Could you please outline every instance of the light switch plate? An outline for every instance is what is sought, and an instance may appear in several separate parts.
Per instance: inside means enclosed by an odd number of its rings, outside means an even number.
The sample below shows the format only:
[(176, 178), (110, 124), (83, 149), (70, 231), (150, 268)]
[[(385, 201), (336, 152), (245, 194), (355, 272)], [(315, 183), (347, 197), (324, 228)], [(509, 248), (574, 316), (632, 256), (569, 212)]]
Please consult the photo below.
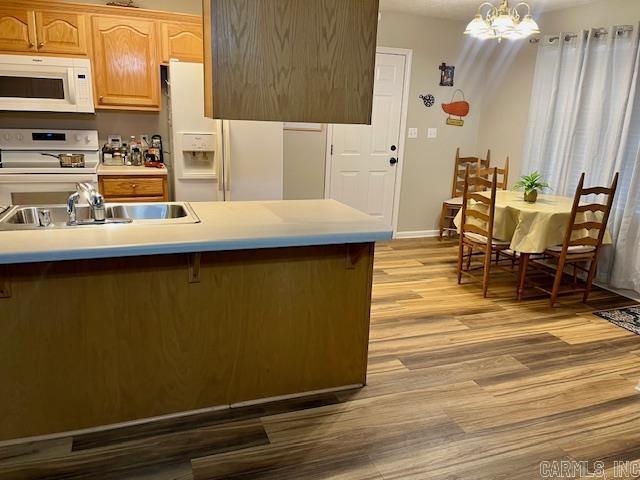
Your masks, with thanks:
[(428, 128), (427, 134), (427, 138), (429, 139), (433, 139), (437, 138), (438, 133), (438, 129), (436, 128)]
[(418, 129), (416, 128), (409, 128), (408, 131), (408, 138), (413, 139), (419, 138), (418, 137)]

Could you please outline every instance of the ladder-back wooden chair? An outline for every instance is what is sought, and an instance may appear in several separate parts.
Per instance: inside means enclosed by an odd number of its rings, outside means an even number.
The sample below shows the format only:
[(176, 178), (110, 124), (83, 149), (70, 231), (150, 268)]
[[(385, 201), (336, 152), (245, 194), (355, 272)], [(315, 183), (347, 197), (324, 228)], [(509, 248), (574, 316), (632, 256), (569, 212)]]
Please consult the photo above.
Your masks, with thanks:
[[(505, 162), (504, 168), (496, 168), (497, 174), (498, 174), (497, 181), (497, 189), (502, 190), (507, 190), (509, 173), (509, 162), (510, 160), (508, 156)], [(481, 168), (476, 171), (476, 175), (483, 178), (488, 179), (493, 174), (494, 168)]]
[[(469, 168), (466, 172), (463, 192), (462, 213), (460, 228), (458, 263), (458, 284), (462, 284), (462, 275), (468, 275), (473, 278), (478, 279), (472, 272), (471, 261), (476, 252), (484, 254), (482, 284), (484, 297), (487, 296), (493, 253), (499, 258), (501, 251), (509, 249), (510, 242), (493, 239), (493, 228), (494, 224), (498, 169), (493, 167), (489, 179), (474, 175), (470, 175)], [(484, 187), (488, 192), (480, 193), (480, 187)]]
[[(535, 285), (537, 289), (551, 295), (551, 307), (555, 306), (559, 295), (575, 293), (579, 292), (583, 293), (583, 302), (587, 302), (597, 270), (597, 265), (600, 252), (606, 232), (606, 228), (613, 204), (620, 174), (616, 172), (611, 187), (596, 187), (584, 188), (585, 173), (582, 173), (574, 198), (569, 224), (566, 231), (563, 244), (549, 248), (544, 253), (544, 259), (554, 259), (557, 263), (557, 268), (554, 273), (554, 281), (551, 291), (539, 285)], [(566, 266), (573, 266), (573, 281), (572, 288), (560, 291)], [(591, 195), (606, 195), (606, 203), (583, 203), (583, 197)], [(586, 278), (581, 287), (578, 283), (578, 271), (586, 272)], [(535, 266), (547, 268), (547, 264), (543, 260), (534, 262)], [(600, 219), (596, 218), (598, 212), (602, 214)]]
[(491, 161), (491, 150), (488, 150), (486, 158), (484, 159), (477, 157), (460, 157), (460, 147), (456, 151), (452, 189), (452, 198), (444, 202), (442, 206), (439, 229), (439, 238), (442, 239), (445, 231), (449, 234), (456, 232), (453, 220), (460, 210), (462, 205), (462, 198), (466, 171), (468, 166), (473, 175), (474, 171), (483, 168), (489, 168)]

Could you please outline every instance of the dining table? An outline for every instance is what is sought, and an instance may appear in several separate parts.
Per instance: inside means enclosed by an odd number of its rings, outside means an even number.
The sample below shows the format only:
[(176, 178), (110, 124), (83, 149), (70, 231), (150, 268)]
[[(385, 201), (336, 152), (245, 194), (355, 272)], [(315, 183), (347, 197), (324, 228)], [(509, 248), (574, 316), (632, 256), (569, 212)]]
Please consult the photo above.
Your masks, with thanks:
[[(536, 202), (531, 203), (524, 200), (523, 193), (509, 190), (496, 191), (493, 237), (498, 240), (510, 242), (510, 250), (520, 257), (517, 294), (520, 300), (524, 292), (527, 268), (532, 255), (541, 254), (551, 247), (562, 245), (570, 222), (574, 198), (545, 194), (539, 194)], [(602, 212), (585, 212), (579, 214), (581, 218), (577, 218), (578, 223), (601, 220)], [(575, 230), (572, 238), (582, 238), (586, 236), (595, 236), (597, 232)], [(460, 233), (462, 214), (462, 208), (453, 221)], [(612, 241), (608, 230), (602, 243), (609, 245)], [(490, 196), (490, 192), (478, 192), (482, 195)], [(474, 223), (476, 219), (468, 218), (468, 223)]]

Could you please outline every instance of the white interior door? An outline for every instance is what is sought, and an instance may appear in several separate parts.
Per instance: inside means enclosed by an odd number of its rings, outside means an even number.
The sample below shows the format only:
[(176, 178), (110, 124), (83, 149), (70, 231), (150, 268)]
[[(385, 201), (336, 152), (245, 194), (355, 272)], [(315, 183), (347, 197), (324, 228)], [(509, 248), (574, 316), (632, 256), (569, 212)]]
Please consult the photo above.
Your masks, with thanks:
[(398, 163), (398, 154), (402, 108), (406, 57), (402, 55), (378, 53), (376, 57), (375, 77), (372, 118), (372, 125), (333, 125), (332, 154), (330, 181), (330, 197), (383, 220), (387, 225), (392, 225)]

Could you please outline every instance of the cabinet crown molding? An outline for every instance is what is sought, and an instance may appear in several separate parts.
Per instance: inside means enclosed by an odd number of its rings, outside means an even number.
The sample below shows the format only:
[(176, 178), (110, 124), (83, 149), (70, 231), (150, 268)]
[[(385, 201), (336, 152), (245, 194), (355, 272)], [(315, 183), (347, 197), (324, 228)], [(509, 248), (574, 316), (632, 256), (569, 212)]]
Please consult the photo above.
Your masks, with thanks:
[(84, 3), (37, 0), (7, 0), (2, 2), (3, 8), (15, 7), (18, 8), (26, 8), (40, 10), (51, 10), (61, 12), (80, 12), (86, 14), (92, 14), (122, 16), (141, 18), (152, 20), (157, 20), (186, 23), (202, 24), (202, 16), (182, 13), (136, 8), (101, 5)]

